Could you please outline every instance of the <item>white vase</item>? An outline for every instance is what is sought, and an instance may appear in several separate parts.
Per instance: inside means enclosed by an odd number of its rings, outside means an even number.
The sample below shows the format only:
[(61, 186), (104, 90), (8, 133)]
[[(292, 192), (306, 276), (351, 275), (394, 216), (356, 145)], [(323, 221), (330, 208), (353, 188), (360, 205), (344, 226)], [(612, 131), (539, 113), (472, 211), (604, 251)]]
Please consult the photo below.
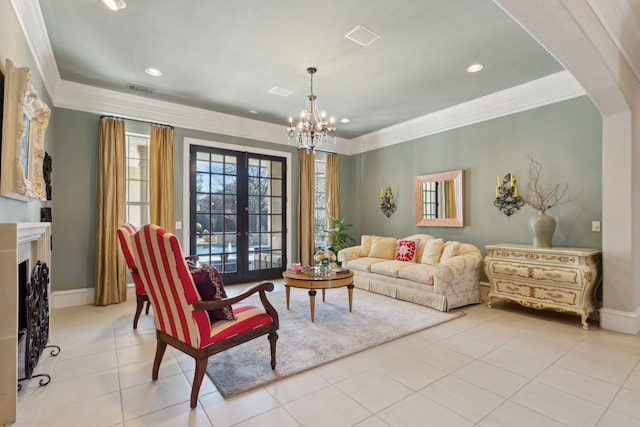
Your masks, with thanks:
[(552, 247), (552, 239), (556, 225), (556, 221), (554, 217), (546, 215), (544, 211), (540, 211), (537, 216), (530, 217), (529, 226), (534, 247)]

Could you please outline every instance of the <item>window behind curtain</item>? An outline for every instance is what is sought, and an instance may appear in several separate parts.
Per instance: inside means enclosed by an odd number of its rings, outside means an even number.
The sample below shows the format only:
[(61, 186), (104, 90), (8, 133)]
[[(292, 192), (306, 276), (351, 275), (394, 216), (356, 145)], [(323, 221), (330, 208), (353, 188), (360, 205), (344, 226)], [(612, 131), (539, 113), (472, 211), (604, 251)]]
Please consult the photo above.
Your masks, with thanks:
[(149, 154), (150, 136), (130, 133), (126, 133), (126, 197), (126, 210), (125, 217), (127, 222), (139, 227), (150, 222), (149, 183)]
[(315, 248), (321, 247), (324, 248), (327, 244), (327, 234), (325, 231), (327, 227), (326, 190), (326, 161), (315, 159), (315, 177), (314, 220), (314, 236)]

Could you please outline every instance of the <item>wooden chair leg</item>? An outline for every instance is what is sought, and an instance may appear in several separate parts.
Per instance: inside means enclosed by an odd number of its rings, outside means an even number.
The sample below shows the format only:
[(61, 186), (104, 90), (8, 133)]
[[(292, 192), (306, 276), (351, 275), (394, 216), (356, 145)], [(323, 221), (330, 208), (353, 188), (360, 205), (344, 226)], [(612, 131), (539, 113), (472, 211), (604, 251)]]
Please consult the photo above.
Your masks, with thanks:
[(147, 315), (149, 314), (150, 304), (150, 300), (147, 299), (146, 309), (145, 314)]
[(196, 364), (192, 388), (190, 403), (190, 408), (195, 408), (197, 405), (199, 390), (201, 386), (206, 370), (208, 358), (204, 357), (205, 358), (196, 358), (195, 360)]
[(270, 333), (269, 332), (268, 338), (270, 343), (271, 357), (271, 366), (272, 370), (274, 370), (276, 366), (276, 345), (278, 337), (278, 335), (275, 331)]
[(136, 299), (137, 304), (133, 322), (133, 330), (137, 329), (138, 321), (144, 306), (145, 298), (147, 296), (138, 295), (137, 294)]
[(157, 380), (160, 365), (167, 346), (167, 343), (163, 341), (158, 337), (157, 340), (157, 349), (154, 361), (153, 369), (152, 374), (152, 380)]

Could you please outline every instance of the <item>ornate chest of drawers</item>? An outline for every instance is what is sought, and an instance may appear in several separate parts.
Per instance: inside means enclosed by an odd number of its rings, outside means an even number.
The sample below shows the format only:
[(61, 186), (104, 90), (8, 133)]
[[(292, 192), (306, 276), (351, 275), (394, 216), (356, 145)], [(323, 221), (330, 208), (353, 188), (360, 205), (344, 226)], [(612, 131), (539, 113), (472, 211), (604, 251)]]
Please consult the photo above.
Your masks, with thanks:
[(596, 309), (595, 292), (601, 280), (601, 250), (563, 247), (553, 248), (539, 248), (525, 245), (507, 244), (487, 245), (488, 252), (485, 258), (484, 270), (490, 282), (489, 301), (489, 308), (494, 298), (513, 301), (525, 306), (540, 309), (550, 308), (559, 311), (573, 312), (580, 315), (583, 329), (588, 329), (587, 317)]

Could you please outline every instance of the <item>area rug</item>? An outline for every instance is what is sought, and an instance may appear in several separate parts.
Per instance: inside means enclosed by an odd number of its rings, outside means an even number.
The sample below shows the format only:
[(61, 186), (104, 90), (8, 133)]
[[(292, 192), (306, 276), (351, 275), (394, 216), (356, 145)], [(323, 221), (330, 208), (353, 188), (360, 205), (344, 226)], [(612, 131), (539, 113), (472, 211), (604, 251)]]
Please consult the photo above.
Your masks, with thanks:
[[(269, 341), (264, 336), (209, 357), (207, 373), (222, 395), (226, 398), (272, 383), (281, 379), (376, 346), (464, 315), (463, 311), (445, 313), (420, 305), (399, 300), (358, 289), (354, 289), (352, 314), (348, 309), (348, 296), (346, 288), (330, 289), (326, 291), (326, 302), (322, 302), (321, 291), (316, 296), (314, 323), (310, 321), (308, 290), (292, 288), (290, 310), (286, 309), (284, 283), (275, 283), (275, 290), (266, 296), (278, 312), (280, 321), (279, 338), (277, 344), (276, 370), (271, 370)], [(251, 302), (257, 306), (260, 300), (252, 297)]]

